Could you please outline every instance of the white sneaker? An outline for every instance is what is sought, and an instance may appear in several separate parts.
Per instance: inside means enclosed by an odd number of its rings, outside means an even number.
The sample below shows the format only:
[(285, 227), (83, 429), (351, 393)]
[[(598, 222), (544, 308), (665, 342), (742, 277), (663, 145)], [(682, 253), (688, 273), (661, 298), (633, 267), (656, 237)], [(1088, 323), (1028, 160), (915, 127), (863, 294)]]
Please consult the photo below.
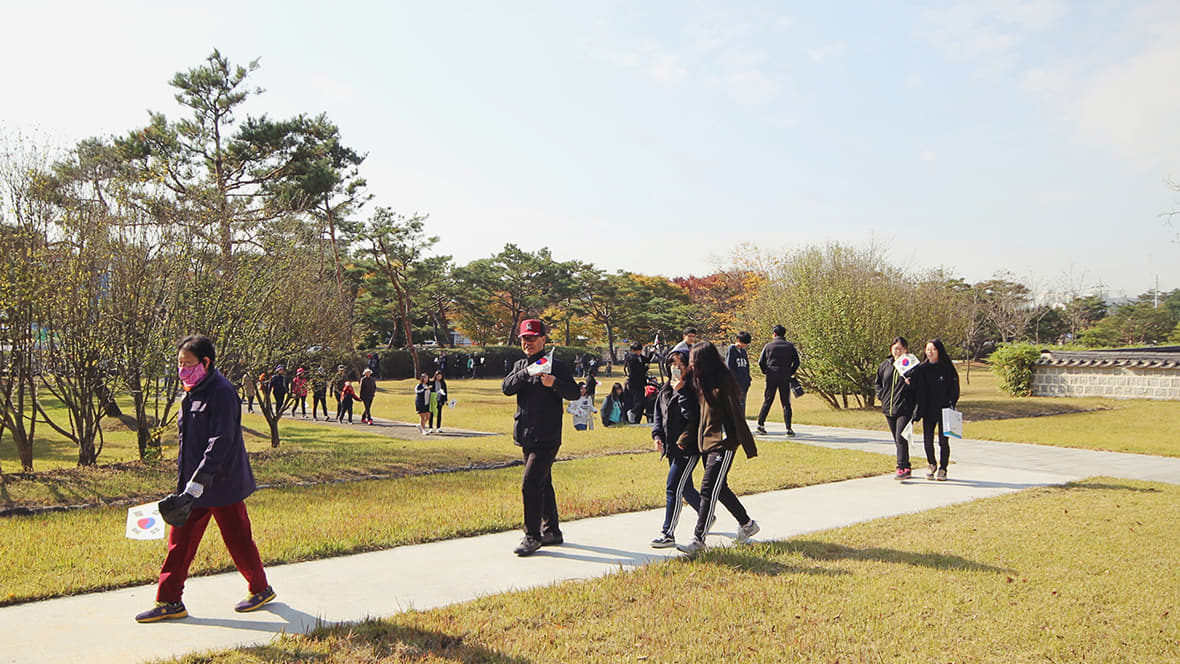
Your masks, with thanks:
[(686, 544), (680, 545), (676, 545), (676, 548), (680, 551), (687, 554), (693, 554), (699, 551), (705, 550), (707, 547), (704, 541), (693, 538), (695, 539)]
[(420, 425), (418, 427), (421, 435), (425, 435), (428, 433), (426, 429)]
[(737, 535), (734, 542), (738, 544), (743, 544), (748, 542), (752, 536), (760, 531), (760, 528), (756, 522), (751, 519), (749, 523), (744, 526), (739, 526)]

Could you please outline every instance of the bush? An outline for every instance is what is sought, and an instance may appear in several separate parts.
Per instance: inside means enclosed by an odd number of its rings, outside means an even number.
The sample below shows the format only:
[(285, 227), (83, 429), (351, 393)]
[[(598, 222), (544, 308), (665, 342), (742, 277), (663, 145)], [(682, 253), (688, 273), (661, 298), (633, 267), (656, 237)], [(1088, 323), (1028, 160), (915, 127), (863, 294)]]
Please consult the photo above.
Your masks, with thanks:
[(1040, 347), (1025, 343), (1023, 344), (1003, 344), (989, 358), (991, 371), (999, 377), (1000, 382), (999, 387), (1012, 396), (1030, 396), (1032, 391), (1033, 373), (1033, 366), (1040, 357), (1041, 353)]

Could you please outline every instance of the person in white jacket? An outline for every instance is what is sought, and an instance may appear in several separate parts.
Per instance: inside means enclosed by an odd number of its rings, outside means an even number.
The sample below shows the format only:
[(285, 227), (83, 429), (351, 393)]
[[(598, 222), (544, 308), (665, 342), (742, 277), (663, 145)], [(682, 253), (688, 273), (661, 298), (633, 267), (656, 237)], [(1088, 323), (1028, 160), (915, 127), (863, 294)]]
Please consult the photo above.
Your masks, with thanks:
[(592, 399), (587, 392), (587, 387), (585, 383), (579, 383), (580, 395), (578, 399), (569, 402), (566, 410), (573, 415), (572, 422), (575, 430), (582, 431), (594, 428), (593, 415), (599, 411), (594, 407)]

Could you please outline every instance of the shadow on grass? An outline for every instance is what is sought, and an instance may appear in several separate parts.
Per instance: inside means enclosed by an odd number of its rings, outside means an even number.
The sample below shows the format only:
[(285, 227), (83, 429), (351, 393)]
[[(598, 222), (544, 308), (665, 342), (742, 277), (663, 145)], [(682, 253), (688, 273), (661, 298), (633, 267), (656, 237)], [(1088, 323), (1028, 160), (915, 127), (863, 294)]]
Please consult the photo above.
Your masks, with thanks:
[(464, 636), (398, 625), (380, 620), (371, 619), (355, 624), (324, 627), (313, 630), (307, 636), (280, 639), (269, 645), (246, 649), (266, 662), (310, 662), (327, 660), (329, 656), (308, 653), (305, 639), (324, 642), (332, 652), (351, 652), (359, 655), (367, 649), (375, 661), (393, 657), (414, 661), (432, 658), (450, 662), (513, 664), (530, 664), (531, 660), (506, 654), (466, 641)]
[(1116, 484), (1100, 482), (1073, 482), (1065, 485), (1065, 488), (1070, 489), (1105, 490), (1116, 490), (1129, 491), (1143, 493), (1159, 493), (1162, 491), (1158, 488), (1133, 486), (1122, 484)]
[(849, 573), (841, 570), (786, 565), (772, 559), (791, 554), (800, 554), (806, 558), (819, 561), (862, 560), (904, 564), (919, 567), (1013, 574), (1013, 570), (979, 563), (958, 556), (934, 553), (917, 553), (893, 549), (877, 548), (859, 549), (829, 542), (806, 540), (790, 540), (756, 545), (751, 547), (734, 547), (710, 551), (710, 559), (730, 565), (742, 570), (759, 574), (774, 575), (789, 573), (801, 573), (834, 575)]

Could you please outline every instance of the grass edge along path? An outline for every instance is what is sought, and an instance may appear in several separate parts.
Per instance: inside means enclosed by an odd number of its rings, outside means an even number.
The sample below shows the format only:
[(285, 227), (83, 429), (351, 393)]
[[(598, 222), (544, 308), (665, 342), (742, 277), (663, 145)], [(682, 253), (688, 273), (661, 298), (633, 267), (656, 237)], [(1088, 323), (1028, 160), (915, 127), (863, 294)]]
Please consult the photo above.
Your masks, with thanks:
[[(248, 500), (256, 540), (265, 563), (269, 566), (519, 528), (520, 522), (519, 468), (507, 468), (331, 485), (281, 488), (258, 492)], [(164, 540), (136, 541), (124, 538), (125, 508), (98, 508), (0, 519), (0, 584), (2, 605), (155, 582), (164, 554)], [(576, 459), (555, 464), (554, 477), (562, 518), (568, 520), (662, 507), (667, 463), (653, 453)], [(835, 450), (791, 443), (762, 444), (759, 458), (736, 461), (730, 475), (730, 486), (740, 495), (881, 474), (882, 455), (859, 451)], [(193, 576), (233, 570), (232, 563), (215, 533), (208, 533), (192, 565)]]
[(1047, 487), (745, 547), (726, 547), (595, 579), (497, 595), (428, 611), (410, 610), (388, 618), (326, 628), (305, 635), (281, 635), (268, 645), (177, 658), (181, 663), (278, 664), (313, 661), (323, 664), (481, 662), (785, 662), (1113, 662), (1180, 661), (1180, 576), (1169, 572), (1180, 564), (1174, 537), (1180, 530), (1180, 486), (1093, 477), (1058, 487)]

